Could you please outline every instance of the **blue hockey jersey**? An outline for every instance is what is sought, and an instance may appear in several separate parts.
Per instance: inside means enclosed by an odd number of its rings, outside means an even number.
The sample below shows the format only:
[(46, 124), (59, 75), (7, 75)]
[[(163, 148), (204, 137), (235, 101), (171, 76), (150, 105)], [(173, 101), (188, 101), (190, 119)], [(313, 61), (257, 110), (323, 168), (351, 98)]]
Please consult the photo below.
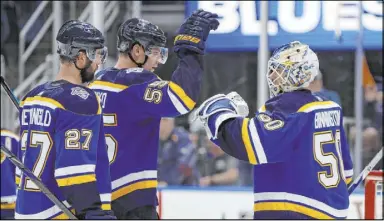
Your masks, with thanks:
[[(1, 217), (13, 217), (13, 211), (15, 207), (16, 195), (16, 190), (15, 177), (16, 179), (15, 171), (15, 167), (13, 163), (1, 152)], [(8, 130), (2, 129), (1, 132), (1, 145), (5, 146), (9, 150), (14, 154), (17, 155), (17, 151), (19, 144), (19, 136), (12, 132)]]
[(237, 158), (248, 162), (254, 165), (254, 218), (259, 219), (273, 218), (278, 219), (312, 218), (321, 219), (346, 218), (349, 205), (349, 196), (346, 185), (351, 182), (351, 178), (353, 174), (353, 166), (343, 126), (342, 110), (338, 104), (314, 96), (306, 89), (282, 94), (269, 100), (256, 114), (254, 118), (237, 118), (228, 120), (221, 125), (216, 143), (227, 153)]
[[(20, 104), (20, 150), (22, 150), (21, 158), (26, 167), (30, 169), (46, 186), (51, 192), (80, 218), (84, 217), (85, 211), (93, 209), (101, 209), (110, 210), (111, 187), (107, 152), (103, 130), (102, 111), (98, 98), (93, 91), (85, 87), (72, 84), (63, 80), (43, 84), (30, 91), (22, 100)], [(29, 178), (22, 174), (17, 195), (15, 219), (69, 219), (60, 209), (49, 200)]]
[(180, 59), (180, 63), (174, 72), (171, 81), (163, 81), (155, 74), (140, 68), (121, 69), (108, 68), (99, 72), (95, 81), (88, 86), (95, 91), (100, 98), (103, 110), (105, 130), (111, 168), (112, 190), (112, 208), (119, 219), (120, 215), (115, 208), (119, 207), (125, 212), (138, 207), (148, 205), (157, 205), (156, 189), (157, 185), (157, 161), (159, 142), (159, 128), (161, 117), (175, 117), (189, 112), (194, 106), (199, 93), (202, 75), (202, 67), (198, 55), (187, 55)]

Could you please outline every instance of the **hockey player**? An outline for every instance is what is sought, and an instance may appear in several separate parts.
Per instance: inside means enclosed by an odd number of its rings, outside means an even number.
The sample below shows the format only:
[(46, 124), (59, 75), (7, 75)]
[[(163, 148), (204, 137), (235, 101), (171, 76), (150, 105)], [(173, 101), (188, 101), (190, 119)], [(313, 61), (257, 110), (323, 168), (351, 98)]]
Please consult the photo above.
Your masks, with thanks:
[(159, 128), (161, 117), (175, 117), (189, 112), (194, 106), (199, 94), (203, 70), (202, 61), (206, 41), (210, 30), (216, 29), (219, 24), (216, 14), (200, 10), (194, 13), (182, 24), (174, 41), (174, 51), (180, 59), (177, 68), (173, 73), (171, 81), (162, 80), (153, 72), (159, 63), (165, 64), (167, 58), (168, 50), (165, 46), (166, 38), (163, 31), (157, 26), (145, 20), (136, 18), (129, 19), (122, 24), (118, 31), (117, 47), (120, 54), (117, 62), (114, 67), (99, 71), (97, 79), (89, 86), (98, 94), (101, 99), (104, 115), (104, 122), (111, 169), (112, 189), (112, 208), (118, 219), (157, 219), (156, 207), (157, 203), (156, 191), (157, 185), (157, 159), (159, 143)]
[[(1, 219), (14, 219), (14, 213), (16, 198), (16, 186), (15, 182), (16, 182), (15, 166), (7, 159), (5, 155), (1, 151), (1, 181), (0, 179), (1, 185)], [(19, 136), (10, 131), (5, 129), (1, 129), (0, 134), (1, 132), (1, 145), (5, 146), (9, 150), (14, 154), (17, 155), (17, 151), (19, 144)]]
[[(95, 93), (81, 84), (91, 81), (99, 65), (105, 61), (107, 51), (102, 33), (90, 24), (74, 20), (66, 22), (60, 29), (56, 37), (61, 64), (60, 69), (55, 81), (45, 83), (34, 88), (23, 98), (20, 104), (20, 113), (19, 117), (21, 129), (21, 150), (25, 151), (22, 158), (24, 164), (51, 190), (53, 194), (75, 213), (79, 219), (116, 219), (111, 210), (110, 200), (111, 188), (108, 158), (103, 130), (102, 111), (99, 101)], [(66, 215), (44, 195), (28, 177), (22, 175), (17, 196), (15, 219), (69, 219)]]
[(208, 99), (198, 108), (198, 118), (204, 122), (208, 136), (227, 153), (241, 160), (247, 161), (254, 165), (254, 219), (346, 219), (349, 205), (349, 198), (347, 187), (353, 174), (352, 163), (342, 121), (342, 111), (340, 106), (334, 102), (313, 95), (306, 88), (316, 75), (319, 67), (317, 55), (306, 45), (296, 41), (276, 49), (268, 63), (269, 70), (267, 76), (269, 86), (272, 97), (258, 110), (253, 118), (247, 118), (248, 112), (248, 107), (243, 99), (238, 95), (232, 93), (227, 95), (217, 95)]

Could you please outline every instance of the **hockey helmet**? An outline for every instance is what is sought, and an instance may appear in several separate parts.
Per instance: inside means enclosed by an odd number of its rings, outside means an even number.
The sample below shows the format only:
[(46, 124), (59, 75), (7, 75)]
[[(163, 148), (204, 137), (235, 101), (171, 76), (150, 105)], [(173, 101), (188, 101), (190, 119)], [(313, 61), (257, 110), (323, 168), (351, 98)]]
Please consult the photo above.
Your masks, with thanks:
[(61, 27), (57, 35), (56, 40), (58, 45), (57, 54), (73, 59), (77, 56), (79, 51), (84, 50), (87, 56), (90, 60), (95, 61), (99, 59), (100, 63), (104, 63), (106, 59), (108, 51), (105, 45), (105, 40), (103, 34), (95, 27), (88, 23), (77, 20), (69, 20)]
[(153, 55), (157, 55), (159, 63), (164, 64), (168, 57), (168, 49), (165, 47), (166, 43), (166, 37), (164, 33), (158, 26), (151, 23), (143, 19), (135, 18), (131, 18), (124, 22), (119, 28), (117, 36), (117, 48), (119, 52), (126, 52), (132, 49), (135, 44), (140, 44), (144, 48), (146, 56)]

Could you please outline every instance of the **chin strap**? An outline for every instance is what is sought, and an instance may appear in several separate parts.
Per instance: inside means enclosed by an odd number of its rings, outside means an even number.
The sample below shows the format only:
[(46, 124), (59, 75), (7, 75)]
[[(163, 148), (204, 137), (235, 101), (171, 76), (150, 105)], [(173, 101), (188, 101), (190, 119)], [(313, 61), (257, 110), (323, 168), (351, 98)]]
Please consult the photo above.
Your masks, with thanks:
[(139, 68), (143, 68), (142, 67), (146, 62), (148, 58), (147, 54), (146, 56), (145, 54), (145, 59), (143, 63), (139, 63), (134, 60), (130, 52), (129, 55), (128, 53), (129, 57), (133, 63), (134, 62)]
[(141, 68), (146, 62), (148, 58), (147, 54), (146, 56), (145, 54), (145, 59), (143, 63), (139, 63), (134, 60), (131, 54), (131, 51), (133, 47), (137, 44), (140, 44), (138, 45), (142, 46), (142, 47), (145, 52), (145, 49), (140, 43), (136, 42), (133, 44), (132, 45), (129, 51), (128, 55), (132, 62), (134, 62), (137, 66)]

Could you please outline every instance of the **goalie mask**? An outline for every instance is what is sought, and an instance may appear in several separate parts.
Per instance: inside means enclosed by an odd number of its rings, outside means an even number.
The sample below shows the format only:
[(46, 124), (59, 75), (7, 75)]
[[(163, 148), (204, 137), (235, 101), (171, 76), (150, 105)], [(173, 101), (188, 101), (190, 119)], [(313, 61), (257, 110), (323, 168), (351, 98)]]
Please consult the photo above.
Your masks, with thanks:
[(317, 56), (308, 46), (297, 41), (295, 41), (277, 48), (274, 52), (268, 62), (268, 68), (267, 79), (271, 97), (277, 96), (282, 93), (296, 90), (307, 87), (314, 79), (318, 73), (319, 63)]

